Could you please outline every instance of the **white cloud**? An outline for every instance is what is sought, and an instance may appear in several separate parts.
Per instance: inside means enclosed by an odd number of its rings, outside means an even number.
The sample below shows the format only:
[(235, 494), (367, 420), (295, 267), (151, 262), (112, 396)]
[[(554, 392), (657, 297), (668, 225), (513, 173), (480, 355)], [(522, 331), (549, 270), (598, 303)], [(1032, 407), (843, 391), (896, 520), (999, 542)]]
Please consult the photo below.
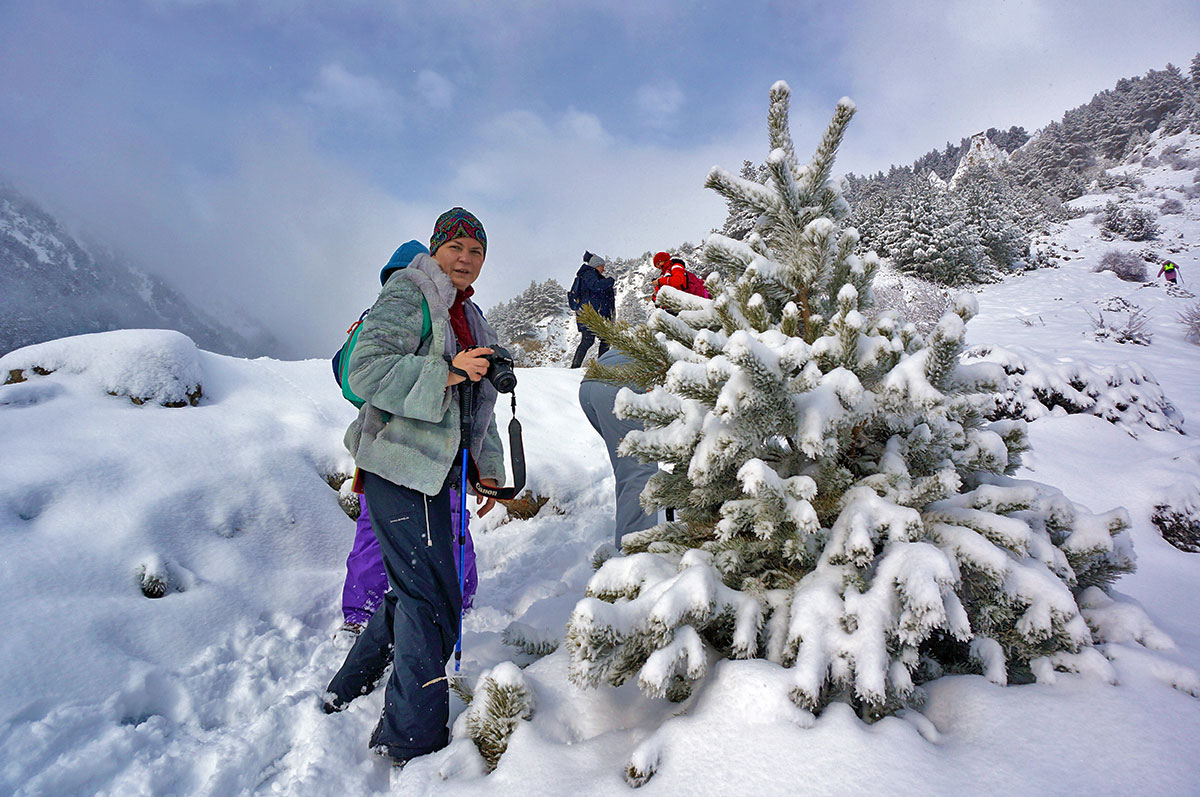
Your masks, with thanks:
[(435, 71), (423, 68), (419, 73), (417, 79), (417, 91), (429, 106), (436, 109), (449, 108), (457, 90), (452, 82)]
[(732, 140), (685, 149), (632, 145), (607, 131), (594, 114), (574, 108), (548, 117), (526, 110), (508, 111), (487, 122), (481, 135), (464, 154), (443, 192), (443, 205), (460, 204), (478, 214), (489, 234), (488, 260), (477, 286), (484, 309), (519, 292), (532, 280), (541, 281), (551, 277), (568, 282), (584, 249), (615, 257), (627, 257), (704, 238), (725, 219), (725, 204), (715, 193), (702, 187), (704, 178), (714, 163), (736, 170), (744, 157), (766, 157), (760, 129)]
[(399, 122), (402, 104), (398, 95), (379, 80), (369, 75), (353, 74), (340, 63), (334, 62), (322, 67), (312, 88), (304, 94), (305, 102), (322, 109), (352, 113), (384, 122), (393, 125)]
[(649, 126), (656, 128), (666, 127), (673, 123), (684, 105), (684, 94), (674, 80), (658, 84), (647, 84), (638, 88), (634, 96), (635, 106), (643, 122)]

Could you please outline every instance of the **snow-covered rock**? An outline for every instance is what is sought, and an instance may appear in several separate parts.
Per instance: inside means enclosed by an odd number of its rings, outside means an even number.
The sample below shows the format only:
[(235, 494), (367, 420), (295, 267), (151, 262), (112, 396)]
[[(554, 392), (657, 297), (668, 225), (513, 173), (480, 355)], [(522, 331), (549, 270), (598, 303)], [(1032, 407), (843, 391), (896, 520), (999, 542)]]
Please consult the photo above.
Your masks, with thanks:
[(960, 159), (957, 169), (951, 178), (948, 185), (949, 189), (953, 190), (963, 175), (973, 168), (988, 168), (993, 169), (1007, 162), (1010, 156), (993, 143), (986, 134), (981, 132), (972, 136), (967, 150)]

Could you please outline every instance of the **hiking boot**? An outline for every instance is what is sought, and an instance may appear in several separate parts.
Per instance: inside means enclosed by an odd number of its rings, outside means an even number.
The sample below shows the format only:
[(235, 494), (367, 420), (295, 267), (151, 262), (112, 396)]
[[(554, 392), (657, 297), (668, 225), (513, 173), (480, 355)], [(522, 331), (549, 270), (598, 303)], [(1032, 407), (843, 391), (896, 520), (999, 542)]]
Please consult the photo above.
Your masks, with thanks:
[(343, 711), (348, 707), (348, 703), (342, 702), (334, 693), (326, 691), (322, 707), (324, 713), (329, 714), (337, 713)]
[(401, 768), (407, 763), (409, 759), (393, 755), (388, 745), (380, 742), (378, 740), (383, 728), (384, 717), (381, 716), (370, 737), (369, 742), (369, 748), (373, 753), (390, 762), (392, 767), (397, 768)]
[(365, 628), (365, 624), (361, 623), (345, 622), (335, 633), (332, 637), (335, 649), (344, 650), (348, 650), (355, 642)]

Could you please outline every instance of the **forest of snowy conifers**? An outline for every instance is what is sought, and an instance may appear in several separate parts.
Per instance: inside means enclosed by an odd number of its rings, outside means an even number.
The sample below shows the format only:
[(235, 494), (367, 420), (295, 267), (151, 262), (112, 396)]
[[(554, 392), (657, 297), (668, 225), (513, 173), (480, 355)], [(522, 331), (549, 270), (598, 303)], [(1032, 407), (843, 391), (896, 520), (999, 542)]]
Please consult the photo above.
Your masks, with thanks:
[[(1153, 240), (1157, 215), (1181, 213), (1181, 199), (1148, 196), (1133, 177), (1109, 171), (1122, 164), (1162, 165), (1178, 171), (1195, 168), (1194, 156), (1181, 154), (1177, 145), (1149, 156), (1152, 133), (1165, 138), (1200, 124), (1200, 52), (1185, 73), (1174, 65), (1121, 81), (1031, 136), (1023, 127), (991, 128), (920, 156), (909, 166), (893, 166), (885, 173), (845, 177), (845, 195), (852, 209), (848, 223), (860, 232), (863, 247), (880, 255), (899, 273), (921, 279), (902, 291), (887, 285), (877, 296), (878, 303), (932, 323), (946, 300), (926, 284), (959, 287), (992, 281), (1007, 273), (1054, 265), (1057, 254), (1035, 245), (1051, 224), (1065, 221), (1084, 212), (1066, 204), (1084, 194), (1129, 189), (1134, 194), (1106, 208), (1103, 233), (1122, 240)], [(529, 286), (522, 294), (491, 309), (488, 314), (506, 339), (518, 342), (517, 353), (529, 364), (565, 364), (579, 337), (567, 320), (566, 288), (553, 278)], [(618, 279), (618, 315), (631, 321), (646, 320), (645, 297), (657, 275), (647, 253), (627, 258), (605, 255)], [(732, 207), (719, 233), (739, 241), (749, 233), (757, 218), (752, 211)], [(767, 165), (746, 160), (738, 176), (761, 183), (767, 181)], [(699, 245), (684, 242), (673, 249), (703, 271)], [(1184, 197), (1200, 196), (1200, 183), (1181, 189)], [(1156, 271), (1162, 256), (1149, 251), (1146, 261)]]

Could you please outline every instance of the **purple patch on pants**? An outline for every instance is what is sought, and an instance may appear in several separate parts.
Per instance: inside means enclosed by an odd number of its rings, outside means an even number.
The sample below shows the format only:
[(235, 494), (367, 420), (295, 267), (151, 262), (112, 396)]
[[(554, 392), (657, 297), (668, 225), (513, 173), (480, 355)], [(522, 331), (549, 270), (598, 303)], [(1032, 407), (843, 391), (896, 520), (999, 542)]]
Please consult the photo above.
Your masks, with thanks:
[[(346, 560), (347, 574), (343, 590), (343, 614), (346, 623), (365, 624), (380, 604), (388, 585), (379, 544), (372, 527), (366, 501), (359, 495), (360, 513), (356, 525), (356, 533), (352, 549)], [(478, 583), (477, 569), (468, 516), (465, 550), (467, 570), (463, 589), (463, 610), (471, 608)], [(458, 491), (452, 487), (450, 491), (452, 528), (458, 529), (461, 515)], [(456, 566), (459, 566), (459, 549), (456, 533), (453, 547)]]

